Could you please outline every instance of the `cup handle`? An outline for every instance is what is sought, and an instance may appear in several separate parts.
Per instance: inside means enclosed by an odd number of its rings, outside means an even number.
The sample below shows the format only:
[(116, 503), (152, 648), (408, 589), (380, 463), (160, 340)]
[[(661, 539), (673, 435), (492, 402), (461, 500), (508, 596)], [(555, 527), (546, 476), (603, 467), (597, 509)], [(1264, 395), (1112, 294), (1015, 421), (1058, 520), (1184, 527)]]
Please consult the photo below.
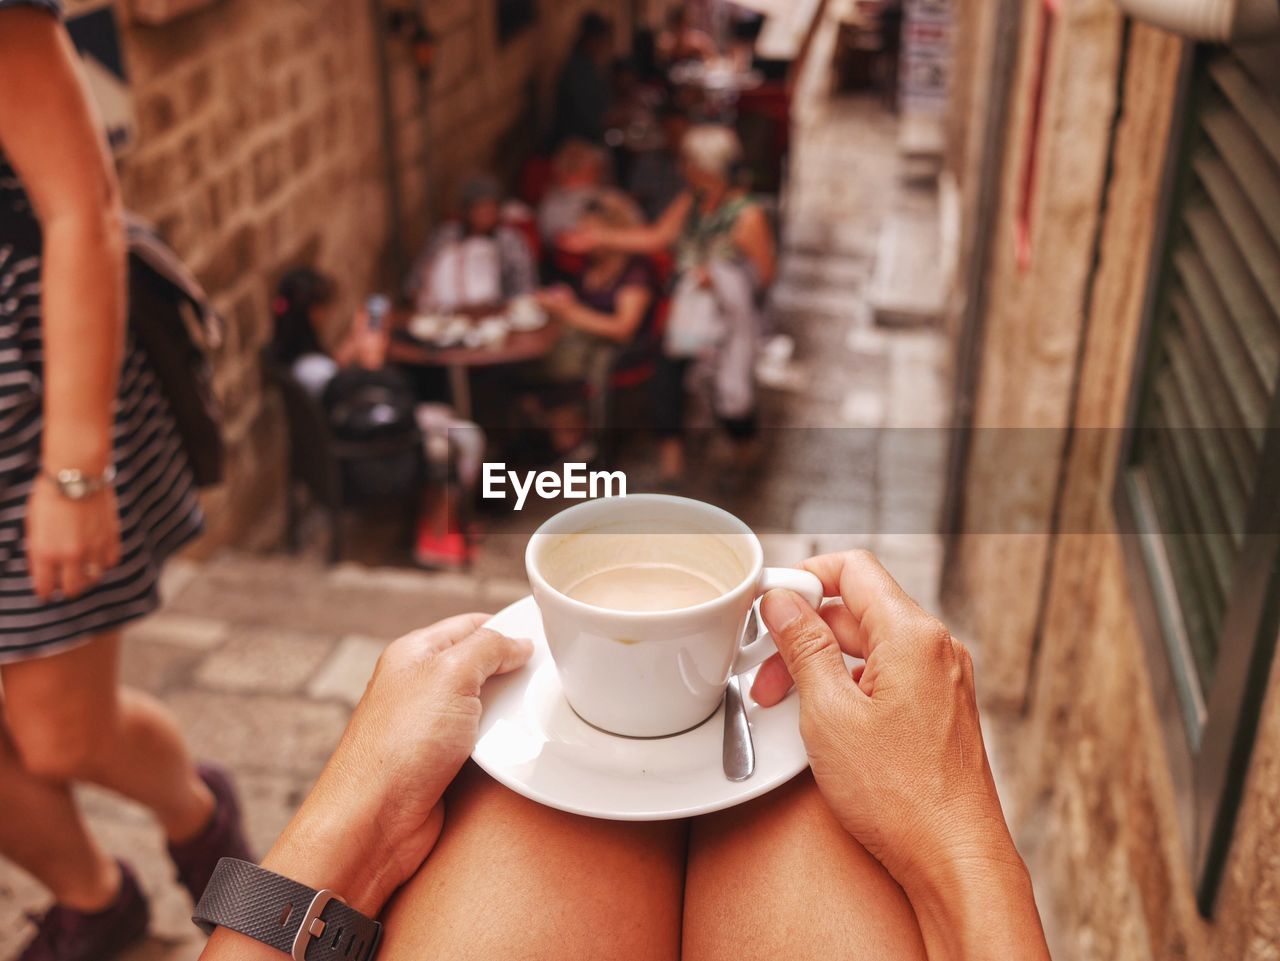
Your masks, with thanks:
[[(820, 580), (813, 573), (789, 568), (767, 568), (762, 571), (756, 590), (757, 598), (771, 590), (780, 588), (794, 591), (802, 596), (808, 604), (816, 608), (822, 602), (823, 590)], [(767, 631), (754, 641), (740, 648), (732, 666), (731, 673), (737, 675), (756, 667), (777, 650), (774, 640)], [(751, 617), (758, 616), (753, 608)]]

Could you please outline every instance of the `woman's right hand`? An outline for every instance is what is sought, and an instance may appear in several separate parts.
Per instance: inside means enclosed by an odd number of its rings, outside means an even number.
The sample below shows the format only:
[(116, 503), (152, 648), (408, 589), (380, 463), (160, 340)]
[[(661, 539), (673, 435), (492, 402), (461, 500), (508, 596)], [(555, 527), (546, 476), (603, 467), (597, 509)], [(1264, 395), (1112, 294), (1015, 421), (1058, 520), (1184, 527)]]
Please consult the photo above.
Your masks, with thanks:
[[(800, 699), (801, 730), (817, 786), (842, 825), (887, 868), (913, 902), (932, 958), (968, 958), (964, 945), (982, 938), (982, 912), (993, 921), (992, 899), (1017, 909), (1007, 928), (1019, 958), (1046, 957), (1028, 875), (1005, 822), (984, 747), (970, 656), (943, 624), (917, 606), (869, 552), (857, 551), (814, 558), (801, 565), (821, 579), (829, 600), (819, 613), (793, 592), (775, 590), (764, 596), (760, 612), (780, 651), (761, 668), (751, 692), (755, 700), (766, 707), (782, 699), (794, 680)], [(866, 664), (849, 673), (840, 652), (865, 659)]]

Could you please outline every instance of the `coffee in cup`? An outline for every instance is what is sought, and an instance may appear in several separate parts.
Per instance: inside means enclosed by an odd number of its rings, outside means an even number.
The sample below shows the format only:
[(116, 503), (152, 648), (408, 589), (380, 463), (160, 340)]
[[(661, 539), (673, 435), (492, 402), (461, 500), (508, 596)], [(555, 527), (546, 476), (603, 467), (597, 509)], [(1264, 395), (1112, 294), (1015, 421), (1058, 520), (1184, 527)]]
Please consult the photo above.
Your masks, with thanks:
[(726, 592), (725, 586), (695, 571), (674, 563), (638, 563), (610, 568), (588, 575), (566, 589), (566, 596), (589, 605), (613, 610), (630, 611), (655, 611), (681, 609), (713, 600)]
[(684, 498), (645, 494), (583, 502), (556, 515), (534, 532), (526, 552), (526, 566), (566, 699), (582, 719), (607, 732), (636, 737), (667, 736), (694, 727), (716, 712), (730, 675), (751, 669), (776, 649), (767, 635), (746, 647), (741, 646), (743, 626), (756, 598), (776, 586), (795, 590), (816, 606), (821, 601), (821, 583), (810, 573), (788, 569), (764, 569), (760, 541), (741, 520), (714, 506)]

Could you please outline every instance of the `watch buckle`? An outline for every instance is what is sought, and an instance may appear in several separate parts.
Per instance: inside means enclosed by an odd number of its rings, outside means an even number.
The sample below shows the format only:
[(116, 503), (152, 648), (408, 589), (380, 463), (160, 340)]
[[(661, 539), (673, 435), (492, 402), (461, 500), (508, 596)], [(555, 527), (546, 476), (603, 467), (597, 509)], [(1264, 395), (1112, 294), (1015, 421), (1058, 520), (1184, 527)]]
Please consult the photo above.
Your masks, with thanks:
[(313, 940), (317, 940), (323, 936), (327, 924), (319, 917), (331, 901), (346, 904), (339, 896), (327, 889), (322, 889), (316, 893), (306, 911), (292, 945), (291, 956), (294, 961), (305, 961), (306, 952)]

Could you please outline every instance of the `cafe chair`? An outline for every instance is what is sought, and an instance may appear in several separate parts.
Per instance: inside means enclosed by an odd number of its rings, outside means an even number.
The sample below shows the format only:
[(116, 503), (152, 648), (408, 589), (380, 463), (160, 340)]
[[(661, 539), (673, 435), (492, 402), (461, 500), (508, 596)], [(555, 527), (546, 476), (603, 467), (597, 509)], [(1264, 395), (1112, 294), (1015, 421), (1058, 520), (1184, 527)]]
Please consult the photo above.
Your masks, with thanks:
[(277, 388), (282, 398), (288, 435), (288, 458), (286, 488), (286, 534), (289, 551), (296, 552), (300, 547), (300, 532), (304, 509), (302, 492), (325, 512), (329, 536), (328, 561), (336, 564), (343, 555), (342, 517), (344, 510), (384, 502), (391, 498), (403, 499), (405, 514), (404, 531), (412, 533), (427, 475), (420, 435), (416, 428), (389, 435), (357, 440), (336, 437), (323, 404), (303, 387), (291, 371), (263, 355), (262, 366), (267, 382)]
[(543, 154), (531, 156), (522, 166), (517, 177), (516, 196), (532, 208), (536, 209), (547, 193), (552, 179), (552, 164), (550, 156)]

